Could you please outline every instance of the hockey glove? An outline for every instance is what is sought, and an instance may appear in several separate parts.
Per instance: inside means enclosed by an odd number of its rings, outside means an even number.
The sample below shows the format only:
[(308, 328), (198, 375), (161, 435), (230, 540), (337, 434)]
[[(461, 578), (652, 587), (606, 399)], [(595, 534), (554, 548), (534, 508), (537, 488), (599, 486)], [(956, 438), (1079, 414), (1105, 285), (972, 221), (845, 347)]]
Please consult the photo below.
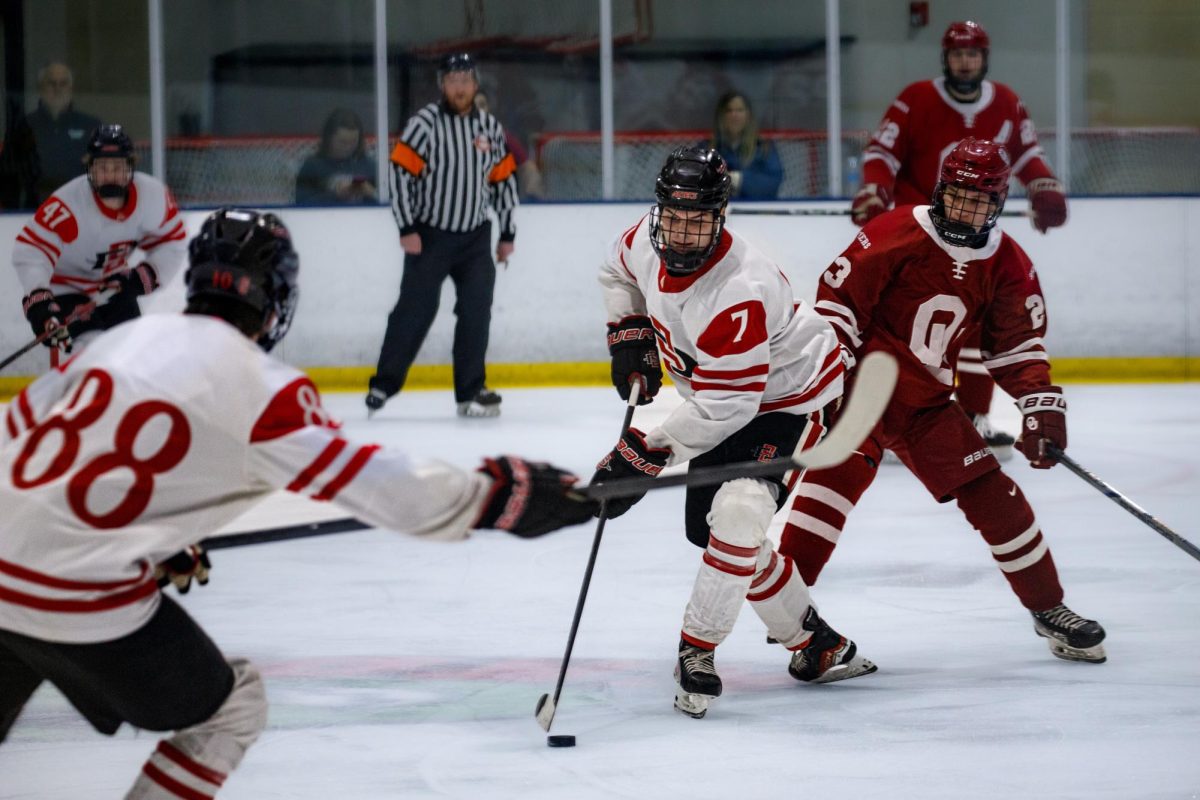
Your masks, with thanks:
[(486, 458), (478, 471), (492, 478), (493, 484), (480, 517), (473, 527), (501, 529), (526, 538), (537, 537), (563, 527), (578, 524), (595, 515), (599, 505), (573, 489), (578, 479), (575, 475), (545, 463), (529, 462), (514, 456), (501, 456), (494, 459)]
[(860, 226), (864, 225), (873, 218), (885, 212), (891, 203), (890, 190), (873, 182), (862, 186), (852, 200), (851, 211), (851, 217), (854, 223)]
[(1046, 452), (1046, 443), (1052, 443), (1062, 450), (1067, 448), (1066, 403), (1060, 386), (1048, 386), (1019, 397), (1016, 402), (1023, 416), (1022, 432), (1017, 445), (1034, 468), (1048, 469), (1058, 462)]
[(36, 289), (23, 298), (23, 311), (36, 337), (48, 333), (42, 344), (47, 347), (69, 346), (70, 339), (67, 327), (64, 325), (62, 309), (51, 292), (46, 289)]
[(1062, 184), (1054, 178), (1039, 178), (1031, 181), (1026, 187), (1033, 216), (1033, 225), (1040, 232), (1044, 233), (1049, 229), (1063, 225), (1067, 218), (1067, 206)]
[(110, 286), (119, 293), (131, 297), (136, 297), (148, 294), (159, 286), (156, 270), (149, 262), (144, 262), (125, 272), (114, 274), (107, 279)]
[(209, 581), (210, 561), (206, 552), (198, 545), (192, 545), (177, 553), (156, 566), (155, 577), (159, 587), (163, 588), (169, 584), (173, 584), (180, 594), (188, 594), (193, 578), (200, 585), (206, 585)]
[(663, 376), (654, 331), (649, 318), (645, 316), (629, 316), (616, 323), (609, 323), (607, 339), (611, 360), (611, 379), (622, 399), (628, 401), (633, 380), (640, 380), (643, 387), (638, 399), (638, 405), (649, 404), (661, 388)]
[[(671, 454), (670, 449), (652, 448), (647, 445), (644, 433), (635, 428), (629, 428), (613, 450), (600, 461), (592, 479), (592, 484), (637, 477), (654, 477), (660, 474)], [(644, 497), (645, 492), (633, 496), (608, 498), (606, 517), (618, 518)]]

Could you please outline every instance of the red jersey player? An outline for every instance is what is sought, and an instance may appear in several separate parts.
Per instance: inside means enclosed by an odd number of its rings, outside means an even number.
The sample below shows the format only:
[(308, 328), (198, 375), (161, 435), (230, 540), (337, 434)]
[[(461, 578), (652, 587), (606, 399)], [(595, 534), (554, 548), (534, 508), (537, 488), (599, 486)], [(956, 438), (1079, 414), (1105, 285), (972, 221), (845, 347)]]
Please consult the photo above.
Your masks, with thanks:
[[(591, 518), (598, 505), (569, 490), (574, 478), (553, 467), (510, 457), (487, 459), (476, 473), (375, 445), (350, 442), (326, 413), (309, 378), (265, 353), (285, 335), (297, 303), (298, 260), (285, 227), (274, 215), (224, 208), (206, 219), (190, 248), (187, 314), (151, 314), (99, 336), (83, 353), (33, 383), (10, 404), (0, 431), (0, 675), (0, 742), (42, 680), (53, 683), (98, 731), (111, 735), (123, 722), (145, 730), (175, 732), (158, 744), (126, 797), (147, 800), (212, 797), (266, 724), (266, 698), (261, 674), (245, 659), (227, 659), (194, 620), (156, 585), (154, 565), (229, 521), (277, 487), (340, 505), (373, 524), (430, 538), (461, 540), (474, 528), (498, 528), (531, 537)], [(202, 577), (200, 564), (187, 565), (193, 547), (166, 565)]]
[[(973, 21), (951, 23), (942, 39), (943, 77), (908, 85), (889, 107), (863, 156), (863, 185), (852, 202), (852, 218), (860, 226), (887, 209), (894, 199), (896, 206), (929, 202), (945, 155), (964, 137), (987, 138), (1005, 147), (1013, 160), (1013, 171), (1028, 191), (1034, 226), (1042, 232), (1065, 223), (1068, 212), (1062, 186), (1046, 162), (1032, 122), (1015, 91), (1003, 84), (986, 79), (990, 41), (984, 29)], [(962, 350), (959, 371), (958, 399), (1001, 460), (1011, 457), (1012, 436), (993, 430), (988, 417), (994, 384), (980, 360), (978, 340), (970, 339)]]
[[(67, 347), (72, 339), (82, 341), (139, 315), (138, 298), (170, 280), (181, 269), (186, 253), (185, 225), (169, 189), (158, 179), (134, 170), (134, 145), (120, 125), (101, 125), (91, 134), (86, 153), (87, 173), (62, 185), (44, 201), (18, 235), (13, 252), (13, 264), (24, 289), (23, 310), (36, 335), (52, 331), (45, 344)], [(62, 326), (69, 314), (105, 288), (117, 291), (86, 317)], [(129, 263), (136, 251), (143, 256), (137, 264)]]
[(939, 502), (954, 501), (990, 547), (994, 559), (1055, 655), (1068, 660), (1105, 661), (1102, 627), (1063, 606), (1063, 590), (1046, 540), (1022, 491), (1006, 474), (961, 407), (952, 401), (956, 360), (967, 331), (979, 329), (984, 363), (1004, 389), (1015, 397), (1024, 421), (1019, 448), (1036, 468), (1049, 468), (1056, 462), (1044, 450), (1048, 442), (1066, 448), (1066, 404), (1060, 388), (1051, 383), (1049, 360), (1043, 344), (1047, 313), (1032, 261), (1014, 241), (994, 226), (1005, 201), (1011, 168), (1006, 150), (995, 142), (969, 138), (958, 144), (944, 161), (931, 205), (903, 206), (870, 221), (820, 279), (816, 308), (833, 323), (852, 360), (879, 349), (895, 355), (902, 369), (896, 391), (879, 425), (859, 453), (837, 468), (806, 473), (798, 487), (779, 550), (793, 559), (808, 584), (813, 584), (833, 550), (851, 510), (874, 479), (883, 447), (893, 450)]

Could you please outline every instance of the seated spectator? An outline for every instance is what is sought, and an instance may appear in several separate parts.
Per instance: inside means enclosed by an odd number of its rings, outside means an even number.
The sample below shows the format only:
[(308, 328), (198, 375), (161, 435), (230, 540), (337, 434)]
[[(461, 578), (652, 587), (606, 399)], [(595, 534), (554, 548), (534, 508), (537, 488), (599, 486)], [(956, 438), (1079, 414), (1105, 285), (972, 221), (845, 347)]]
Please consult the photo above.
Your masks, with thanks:
[(733, 198), (747, 200), (776, 199), (783, 179), (783, 168), (776, 148), (769, 142), (758, 138), (758, 129), (749, 102), (743, 94), (731, 90), (720, 97), (715, 110), (713, 136), (705, 145), (717, 150), (726, 161), (731, 172)]
[[(504, 125), (505, 144), (509, 153), (513, 154), (517, 166), (518, 188), (520, 199), (536, 199), (541, 197), (543, 193), (542, 176), (540, 170), (534, 161), (529, 160), (527, 151), (516, 136)], [(481, 112), (490, 113), (488, 94), (481, 88), (476, 92), (474, 100), (475, 107)]]
[(35, 207), (66, 182), (85, 173), (84, 158), (89, 137), (101, 124), (101, 119), (73, 109), (73, 74), (65, 62), (48, 62), (38, 73), (39, 102), (37, 109), (27, 116), (39, 158), (39, 176), (35, 185)]
[(324, 124), (319, 151), (303, 162), (296, 179), (296, 204), (301, 205), (354, 205), (374, 202), (379, 194), (375, 182), (377, 171), (376, 161), (365, 154), (365, 140), (363, 124), (359, 116), (351, 110), (338, 108), (331, 112)]
[(27, 118), (17, 101), (11, 99), (6, 103), (4, 140), (0, 143), (0, 210), (32, 209), (37, 207), (36, 196), (36, 184), (39, 168), (35, 139)]

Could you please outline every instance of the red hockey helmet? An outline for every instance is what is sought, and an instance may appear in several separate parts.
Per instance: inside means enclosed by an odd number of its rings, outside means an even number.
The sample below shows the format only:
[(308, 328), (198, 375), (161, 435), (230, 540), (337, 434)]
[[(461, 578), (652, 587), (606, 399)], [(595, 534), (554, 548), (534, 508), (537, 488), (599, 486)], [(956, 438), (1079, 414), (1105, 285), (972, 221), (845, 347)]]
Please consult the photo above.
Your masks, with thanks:
[[(978, 90), (988, 70), (988, 58), (990, 46), (990, 39), (982, 27), (976, 22), (968, 20), (950, 23), (942, 39), (942, 59), (943, 73), (950, 88), (959, 94), (972, 95)], [(982, 52), (982, 66), (978, 73), (967, 79), (954, 75), (949, 66), (948, 57), (949, 51), (959, 49), (976, 49)]]
[[(960, 142), (943, 161), (931, 204), (930, 216), (942, 239), (950, 244), (979, 247), (986, 241), (989, 231), (994, 227), (1006, 201), (1011, 173), (1011, 159), (1003, 146), (993, 141), (968, 137)], [(990, 202), (985, 208), (979, 208), (980, 196), (970, 193), (984, 193)]]

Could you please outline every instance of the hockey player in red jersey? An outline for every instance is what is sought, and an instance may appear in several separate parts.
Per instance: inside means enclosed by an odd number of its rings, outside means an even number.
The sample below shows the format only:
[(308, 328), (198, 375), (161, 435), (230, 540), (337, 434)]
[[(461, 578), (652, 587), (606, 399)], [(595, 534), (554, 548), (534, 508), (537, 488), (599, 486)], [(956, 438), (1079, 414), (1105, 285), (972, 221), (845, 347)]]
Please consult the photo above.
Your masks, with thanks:
[(575, 478), (556, 468), (510, 456), (487, 460), (474, 472), (347, 440), (322, 406), (314, 385), (304, 374), (266, 355), (288, 330), (297, 299), (298, 260), (285, 227), (274, 215), (225, 208), (207, 218), (190, 247), (187, 314), (151, 314), (97, 337), (84, 352), (27, 387), (9, 406), (0, 435), (0, 682), (0, 742), (42, 680), (52, 682), (99, 732), (113, 734), (123, 722), (150, 731), (174, 731), (150, 756), (127, 798), (212, 798), (267, 723), (263, 679), (251, 663), (226, 657), (179, 605), (158, 590), (154, 566), (165, 561), (179, 583), (204, 573), (194, 548), (171, 555), (230, 521), (277, 487), (339, 505), (372, 524), (429, 538), (461, 540), (474, 528), (500, 528), (521, 536), (535, 536), (591, 518), (598, 506), (570, 489)]
[[(72, 340), (81, 341), (139, 315), (138, 297), (150, 293), (176, 275), (186, 256), (185, 225), (169, 189), (158, 179), (134, 170), (134, 144), (119, 124), (102, 125), (91, 134), (86, 153), (87, 172), (63, 185), (44, 201), (17, 236), (12, 260), (25, 293), (21, 306), (36, 335), (53, 332), (44, 343), (69, 349)], [(64, 326), (67, 316), (105, 290), (116, 290), (91, 313)], [(144, 256), (135, 264), (129, 262), (137, 250)]]
[[(811, 448), (825, 432), (827, 412), (841, 396), (843, 368), (837, 337), (830, 325), (804, 303), (793, 301), (790, 286), (778, 267), (755, 248), (723, 226), (731, 185), (726, 164), (714, 149), (687, 147), (672, 152), (656, 180), (656, 207), (618, 238), (602, 270), (614, 386), (626, 401), (633, 381), (641, 382), (648, 403), (661, 387), (664, 361), (684, 402), (648, 434), (632, 427), (599, 465), (594, 482), (658, 473), (664, 467), (689, 461), (689, 469), (792, 454), (799, 444)], [(685, 505), (686, 536), (705, 551), (683, 621), (675, 674), (678, 685), (675, 708), (693, 717), (704, 717), (710, 700), (723, 692), (715, 667), (714, 649), (728, 636), (744, 601), (748, 600), (775, 639), (792, 652), (789, 671), (797, 680), (824, 683), (874, 672), (876, 666), (856, 654), (856, 646), (821, 619), (790, 559), (777, 554), (766, 537), (768, 524), (787, 498), (790, 479), (746, 479), (688, 489)], [(608, 500), (608, 516), (620, 516), (640, 498)]]
[[(1013, 160), (1013, 172), (1027, 189), (1035, 227), (1042, 232), (1064, 224), (1068, 215), (1064, 189), (1047, 164), (1033, 124), (1017, 94), (1006, 85), (986, 79), (990, 42), (985, 30), (975, 21), (952, 22), (942, 38), (942, 77), (909, 84), (892, 103), (863, 154), (863, 184), (853, 200), (851, 211), (855, 223), (862, 225), (887, 209), (893, 200), (897, 206), (926, 203), (932, 195), (944, 157), (964, 137), (986, 138), (1005, 147)], [(995, 385), (980, 361), (978, 340), (971, 339), (962, 347), (957, 398), (1001, 461), (1011, 457), (1012, 436), (993, 428), (988, 417)]]
[(958, 144), (945, 159), (931, 205), (902, 206), (871, 221), (822, 276), (818, 286), (816, 309), (833, 323), (852, 360), (879, 349), (896, 356), (901, 368), (897, 389), (879, 425), (859, 453), (837, 468), (806, 473), (798, 485), (779, 551), (793, 558), (806, 582), (813, 585), (833, 550), (852, 509), (874, 479), (883, 447), (893, 450), (939, 502), (954, 501), (990, 547), (996, 563), (1055, 655), (1068, 660), (1104, 662), (1103, 627), (1074, 613), (1063, 604), (1063, 591), (1045, 538), (1023, 493), (1006, 474), (963, 410), (951, 400), (958, 354), (971, 330), (980, 331), (983, 363), (1004, 389), (1015, 397), (1023, 418), (1023, 432), (1017, 446), (1037, 469), (1056, 464), (1045, 445), (1067, 446), (1066, 405), (1061, 388), (1051, 383), (1050, 366), (1043, 342), (1048, 318), (1035, 268), (1020, 246), (994, 226), (1005, 201), (1011, 167), (1007, 152), (997, 143), (969, 138)]

